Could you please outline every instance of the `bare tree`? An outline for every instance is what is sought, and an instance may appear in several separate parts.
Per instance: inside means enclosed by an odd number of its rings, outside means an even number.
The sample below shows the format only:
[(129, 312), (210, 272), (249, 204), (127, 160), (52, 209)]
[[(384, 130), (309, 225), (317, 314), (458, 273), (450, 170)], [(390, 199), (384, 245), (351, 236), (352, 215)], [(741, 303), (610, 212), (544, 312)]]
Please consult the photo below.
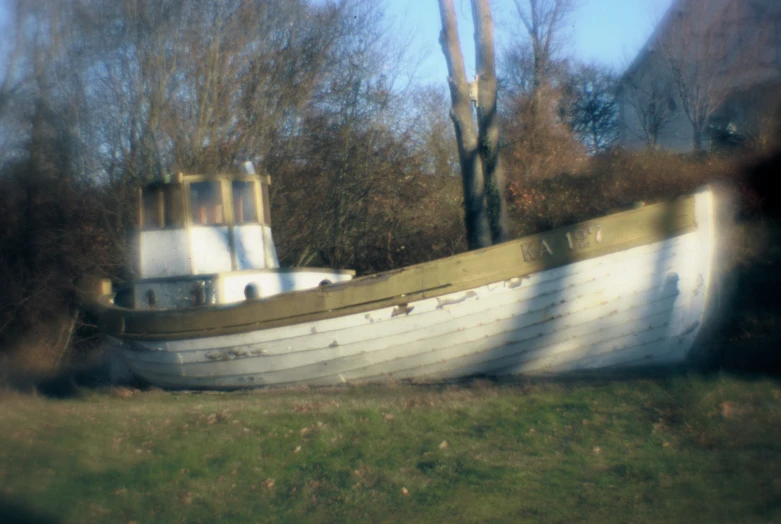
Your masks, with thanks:
[(472, 11), (475, 28), (476, 64), (478, 88), (476, 105), (477, 111), (479, 142), (479, 154), (483, 168), (489, 227), (493, 244), (507, 240), (504, 188), (505, 181), (499, 154), (499, 117), (497, 111), (497, 83), (494, 45), (493, 24), (488, 0), (472, 0)]
[(0, 170), (8, 164), (18, 160), (29, 133), (29, 109), (32, 105), (33, 93), (29, 63), (29, 43), (23, 30), (19, 30), (27, 21), (29, 10), (21, 0), (6, 2), (6, 22), (0, 29), (6, 37), (0, 40)]
[[(406, 49), (394, 44), (394, 36), (383, 17), (381, 6), (372, 0), (350, 0), (348, 9), (344, 10), (335, 29), (340, 36), (329, 52), (329, 66), (320, 77), (313, 101), (298, 121), (300, 131), (292, 142), (295, 146), (281, 168), (284, 176), (278, 177), (274, 193), (287, 211), (276, 225), (284, 237), (296, 239), (297, 245), (288, 250), (287, 238), (280, 245), (280, 254), (297, 265), (315, 263), (338, 267), (350, 266), (359, 270), (390, 268), (398, 259), (393, 247), (400, 223), (398, 213), (409, 172), (409, 157), (413, 133), (404, 128), (402, 87), (397, 86)], [(292, 161), (299, 163), (295, 171), (288, 169)], [(386, 241), (377, 242), (381, 235)]]
[(0, 118), (4, 115), (6, 109), (18, 91), (22, 88), (23, 80), (20, 69), (24, 47), (24, 34), (20, 29), (24, 19), (20, 0), (6, 4), (8, 18), (13, 18), (13, 24), (7, 23), (7, 27), (0, 27), (6, 34), (6, 39), (0, 40), (0, 51), (2, 58), (3, 68), (0, 72)]
[(774, 57), (772, 40), (776, 21), (764, 14), (771, 12), (762, 2), (750, 2), (746, 0), (684, 2), (668, 16), (667, 28), (660, 36), (658, 44), (668, 62), (675, 87), (683, 110), (692, 126), (692, 150), (702, 151), (704, 136), (711, 117), (725, 102), (735, 90), (752, 84), (767, 77), (767, 67)]
[(455, 128), (464, 189), (465, 222), (469, 249), (475, 249), (506, 239), (503, 191), (503, 180), (499, 163), (499, 136), (496, 106), (496, 88), (495, 57), (493, 45), (493, 25), (487, 0), (472, 0), (472, 9), (475, 26), (475, 45), (479, 78), (477, 84), (478, 126), (475, 125), (470, 99), (470, 86), (467, 80), (460, 45), (455, 12), (452, 0), (439, 0), (442, 28), (440, 42), (448, 67), (451, 98), (451, 118)]
[(612, 71), (596, 65), (578, 65), (568, 76), (565, 89), (568, 101), (566, 105), (566, 118), (572, 129), (581, 142), (594, 154), (603, 152), (614, 144), (618, 136), (617, 106), (614, 93), (616, 78)]
[(677, 108), (675, 87), (667, 77), (643, 78), (647, 75), (643, 75), (638, 78), (632, 77), (625, 79), (621, 87), (626, 105), (637, 124), (636, 128), (627, 125), (627, 132), (634, 133), (640, 136), (645, 142), (648, 149), (654, 150), (665, 131), (678, 115)]
[(532, 55), (532, 97), (536, 107), (541, 106), (545, 88), (550, 84), (551, 76), (554, 70), (558, 48), (561, 42), (561, 32), (564, 28), (566, 20), (576, 6), (576, 0), (513, 0), (516, 8), (517, 13), (525, 28), (531, 45)]
[(454, 127), (449, 116), (449, 93), (441, 86), (427, 85), (414, 90), (412, 96), (412, 104), (413, 110), (410, 115), (409, 127), (415, 150), (420, 153), (422, 161), (420, 168), (421, 172), (430, 175), (448, 176), (459, 173), (458, 154), (454, 132)]
[(490, 245), (490, 232), (487, 215), (485, 195), (485, 184), (482, 161), (480, 161), (478, 135), (473, 118), (468, 85), (460, 44), (455, 11), (452, 0), (439, 0), (439, 4), (442, 26), (440, 41), (447, 64), (449, 76), (449, 85), (451, 97), (451, 118), (454, 125), (458, 147), (464, 191), (465, 222), (467, 233), (467, 242), (470, 250)]
[(500, 102), (506, 102), (513, 98), (530, 97), (534, 87), (534, 75), (533, 54), (530, 45), (523, 45), (519, 43), (518, 45), (513, 45), (503, 50), (500, 60), (500, 64), (501, 76), (498, 88), (502, 93), (502, 97), (500, 97)]
[(7, 111), (0, 111), (0, 124), (13, 130), (15, 142), (0, 166), (1, 194), (0, 221), (6, 225), (0, 236), (0, 273), (8, 284), (0, 293), (0, 346), (11, 347), (25, 340), (33, 340), (48, 352), (51, 366), (57, 366), (63, 359), (77, 325), (78, 309), (73, 295), (72, 282), (82, 271), (111, 263), (101, 253), (102, 243), (94, 233), (90, 202), (89, 182), (92, 135), (88, 125), (88, 69), (100, 51), (90, 41), (89, 31), (78, 21), (82, 5), (76, 1), (63, 4), (43, 0), (18, 3), (14, 6), (16, 33), (2, 88)]
[(582, 156), (582, 148), (567, 125), (563, 109), (568, 101), (565, 96), (568, 66), (561, 53), (561, 46), (566, 38), (566, 20), (576, 6), (576, 0), (514, 0), (515, 9), (521, 25), (525, 30), (525, 35), (504, 53), (502, 63), (502, 84), (505, 94), (501, 108), (507, 131), (506, 155), (508, 177), (515, 183), (547, 176), (570, 168), (576, 157)]

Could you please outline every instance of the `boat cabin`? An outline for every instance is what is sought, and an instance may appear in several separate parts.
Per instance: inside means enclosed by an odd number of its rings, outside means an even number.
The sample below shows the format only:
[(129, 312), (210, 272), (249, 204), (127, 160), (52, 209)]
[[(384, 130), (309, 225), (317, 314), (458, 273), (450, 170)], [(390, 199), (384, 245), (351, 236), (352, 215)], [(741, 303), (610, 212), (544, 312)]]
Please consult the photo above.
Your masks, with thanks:
[(208, 176), (178, 174), (167, 180), (150, 184), (139, 190), (137, 274), (144, 279), (279, 267), (278, 260), (271, 233), (268, 187), (271, 179), (266, 175), (226, 175)]
[(299, 290), (350, 279), (354, 272), (325, 269), (280, 269), (272, 236), (269, 194), (270, 176), (256, 173), (249, 162), (241, 174), (193, 175), (179, 173), (139, 189), (137, 227), (134, 249), (134, 267), (137, 278), (133, 286), (133, 308), (160, 309), (222, 304), (266, 297), (283, 292)]

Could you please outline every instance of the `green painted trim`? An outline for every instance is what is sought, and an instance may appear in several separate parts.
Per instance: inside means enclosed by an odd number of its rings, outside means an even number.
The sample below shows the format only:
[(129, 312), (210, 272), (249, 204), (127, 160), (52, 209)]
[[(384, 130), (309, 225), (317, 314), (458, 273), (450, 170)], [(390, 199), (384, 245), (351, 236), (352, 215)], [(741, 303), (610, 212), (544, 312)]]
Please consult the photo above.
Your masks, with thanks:
[(249, 269), (234, 271), (217, 273), (186, 275), (167, 277), (158, 277), (134, 280), (133, 285), (146, 283), (153, 284), (172, 282), (218, 279), (228, 276), (233, 276), (245, 274), (261, 274), (265, 273), (274, 274), (285, 273), (314, 272), (319, 271), (353, 276), (357, 273), (353, 270), (307, 267), (295, 267), (293, 268), (267, 268)]
[(240, 333), (331, 318), (369, 311), (442, 295), (530, 274), (664, 240), (692, 231), (696, 228), (694, 195), (668, 202), (647, 206), (481, 249), (438, 260), (309, 290), (281, 294), (265, 299), (220, 306), (195, 307), (186, 309), (158, 311), (143, 311), (124, 309), (111, 304), (108, 296), (101, 297), (99, 306), (99, 325), (105, 333), (127, 339), (184, 339)]

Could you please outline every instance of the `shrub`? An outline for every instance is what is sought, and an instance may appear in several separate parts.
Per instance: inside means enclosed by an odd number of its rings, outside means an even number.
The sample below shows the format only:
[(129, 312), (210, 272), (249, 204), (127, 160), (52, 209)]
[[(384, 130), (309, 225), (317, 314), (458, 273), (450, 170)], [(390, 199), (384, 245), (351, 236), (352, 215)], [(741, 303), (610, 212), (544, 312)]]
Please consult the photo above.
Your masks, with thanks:
[[(705, 183), (719, 181), (728, 183), (738, 188), (747, 186), (748, 158), (708, 156), (702, 157), (659, 152), (630, 153), (622, 150), (616, 150), (594, 158), (579, 172), (561, 174), (523, 184), (512, 182), (507, 191), (513, 234), (519, 236), (569, 224), (603, 215), (639, 203), (647, 203), (680, 196), (692, 192)], [(744, 210), (750, 210), (753, 204), (744, 188), (741, 192)]]
[(0, 288), (0, 353), (25, 362), (25, 367), (36, 374), (54, 371), (59, 365), (68, 361), (73, 340), (89, 336), (90, 327), (82, 322), (73, 282), (85, 273), (114, 271), (121, 263), (104, 225), (98, 188), (59, 176), (52, 176), (31, 170), (24, 164), (7, 167), (0, 176), (0, 278), (4, 284)]

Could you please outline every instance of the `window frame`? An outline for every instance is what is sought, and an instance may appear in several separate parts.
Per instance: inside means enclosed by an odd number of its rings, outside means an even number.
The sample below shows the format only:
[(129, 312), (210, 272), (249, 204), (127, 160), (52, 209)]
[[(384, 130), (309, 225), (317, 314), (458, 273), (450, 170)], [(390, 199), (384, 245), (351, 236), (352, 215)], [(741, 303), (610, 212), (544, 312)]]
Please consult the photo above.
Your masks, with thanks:
[[(228, 213), (228, 206), (225, 205), (226, 199), (226, 190), (224, 180), (205, 177), (201, 178), (186, 181), (186, 185), (186, 225), (190, 227), (213, 227), (228, 226), (232, 224), (232, 212)], [(218, 201), (215, 205), (215, 219), (213, 222), (201, 223), (196, 218), (194, 214), (195, 210), (192, 196), (193, 186), (199, 184), (212, 184), (216, 185), (216, 194)], [(221, 221), (216, 221), (216, 206), (221, 206)]]
[[(260, 224), (262, 223), (260, 210), (258, 204), (259, 203), (258, 196), (259, 189), (257, 180), (251, 179), (232, 179), (229, 184), (232, 206), (231, 211), (233, 216), (232, 225), (239, 226), (253, 224)], [(238, 220), (237, 204), (238, 200), (236, 197), (235, 184), (245, 184), (249, 189), (253, 210), (250, 220), (244, 220), (240, 222)]]
[[(172, 183), (170, 184), (154, 184), (138, 190), (138, 207), (137, 226), (140, 231), (156, 231), (181, 228), (185, 226), (183, 188), (181, 183)], [(147, 217), (152, 215), (146, 212), (150, 206), (146, 206), (146, 197), (151, 196), (155, 199), (154, 208), (155, 225), (150, 226)], [(175, 206), (178, 202), (178, 212)], [(166, 199), (167, 193), (171, 197)]]

